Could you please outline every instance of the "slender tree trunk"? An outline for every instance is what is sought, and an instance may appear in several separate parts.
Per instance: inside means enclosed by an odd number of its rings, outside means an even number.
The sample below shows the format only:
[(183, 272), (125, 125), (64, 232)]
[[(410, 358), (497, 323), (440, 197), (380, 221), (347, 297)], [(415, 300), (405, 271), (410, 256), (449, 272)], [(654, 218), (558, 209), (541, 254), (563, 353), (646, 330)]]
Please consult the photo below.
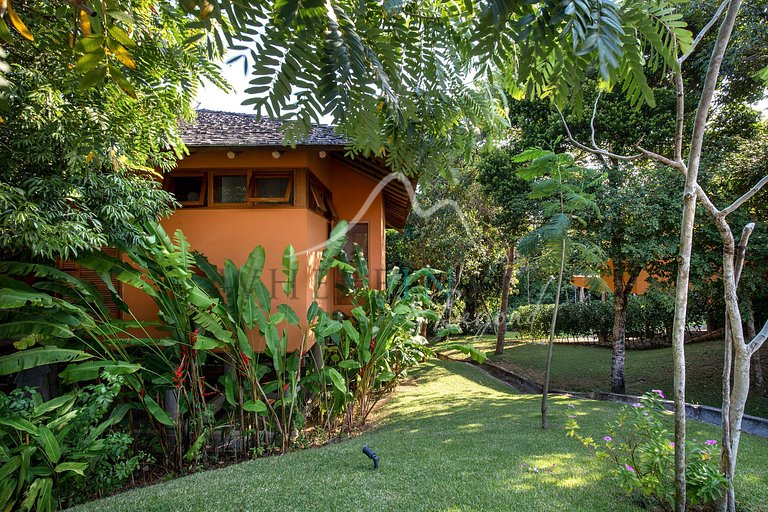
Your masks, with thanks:
[[(760, 396), (765, 397), (767, 393), (762, 367), (760, 352), (760, 350), (757, 350), (752, 357), (751, 365), (753, 369), (754, 379), (754, 387)], [(755, 333), (754, 321), (752, 318), (750, 321), (752, 325), (751, 328), (752, 336), (748, 336), (748, 339), (754, 339)]]
[[(751, 361), (751, 365), (753, 373), (753, 381), (754, 387), (760, 396), (766, 396), (766, 387), (762, 369), (762, 364), (760, 354), (760, 350), (756, 350), (752, 356)], [(747, 300), (746, 304), (749, 309), (747, 318), (744, 323), (745, 331), (745, 336), (747, 340), (753, 340), (756, 336), (754, 313), (751, 300)]]
[(548, 345), (542, 396), (541, 411), (542, 429), (548, 429), (548, 397), (553, 347), (557, 320), (565, 261), (566, 251), (566, 238), (564, 237), (562, 241), (561, 253), (558, 278), (557, 289), (553, 314), (550, 329), (549, 340)]
[(499, 325), (495, 350), (495, 354), (499, 355), (503, 354), (505, 337), (507, 328), (508, 304), (508, 297), (515, 256), (515, 248), (512, 246), (507, 248), (505, 270), (502, 284), (500, 312), (499, 317)]

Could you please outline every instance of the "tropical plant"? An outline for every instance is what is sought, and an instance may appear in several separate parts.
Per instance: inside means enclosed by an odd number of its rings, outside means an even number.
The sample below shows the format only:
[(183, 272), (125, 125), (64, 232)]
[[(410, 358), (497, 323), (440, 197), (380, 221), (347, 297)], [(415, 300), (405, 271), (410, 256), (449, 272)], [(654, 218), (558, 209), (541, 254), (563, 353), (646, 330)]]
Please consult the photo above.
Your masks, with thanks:
[[(44, 403), (35, 389), (19, 389), (8, 395), (0, 395), (0, 473), (3, 477), (0, 486), (0, 506), (5, 510), (32, 510), (53, 512), (63, 505), (75, 503), (100, 490), (98, 483), (109, 477), (109, 487), (113, 489), (121, 487), (139, 463), (139, 456), (129, 456), (127, 448), (133, 439), (128, 435), (109, 431), (122, 420), (128, 409), (125, 405), (118, 406), (106, 417), (121, 388), (121, 378), (103, 374), (104, 382), (74, 390)], [(90, 481), (95, 476), (97, 481)]]
[(588, 215), (599, 216), (600, 212), (591, 195), (596, 173), (590, 169), (576, 165), (573, 157), (565, 153), (556, 153), (539, 149), (529, 149), (515, 157), (513, 161), (528, 164), (517, 171), (519, 176), (532, 182), (529, 198), (540, 200), (543, 217), (542, 225), (521, 240), (520, 245), (524, 247), (523, 252), (530, 253), (533, 248), (543, 249), (544, 256), (557, 255), (557, 282), (554, 307), (550, 326), (548, 347), (541, 406), (542, 428), (548, 428), (548, 395), (552, 354), (562, 283), (567, 259), (576, 259), (586, 268), (600, 266), (603, 260), (602, 253), (598, 247), (576, 241), (572, 235), (576, 229), (587, 224)]

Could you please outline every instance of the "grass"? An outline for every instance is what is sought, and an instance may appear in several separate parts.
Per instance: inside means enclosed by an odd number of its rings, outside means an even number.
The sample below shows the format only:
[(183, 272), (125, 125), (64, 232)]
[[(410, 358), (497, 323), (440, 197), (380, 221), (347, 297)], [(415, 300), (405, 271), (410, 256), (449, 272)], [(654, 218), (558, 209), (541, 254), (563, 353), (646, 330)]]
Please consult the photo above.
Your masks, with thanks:
[[(575, 391), (610, 391), (611, 350), (607, 348), (565, 344), (556, 344), (553, 349), (552, 386), (556, 389)], [(686, 344), (686, 381), (688, 402), (721, 407), (723, 348), (722, 340)], [(627, 351), (625, 373), (627, 394), (641, 394), (655, 388), (661, 389), (671, 398), (673, 387), (673, 372), (671, 348)], [(547, 344), (538, 342), (508, 342), (503, 355), (497, 356), (493, 353), (495, 346), (495, 336), (483, 336), (476, 338), (468, 338), (460, 341), (472, 343), (479, 349), (486, 352), (491, 360), (506, 363), (512, 371), (531, 380), (541, 383), (543, 378)], [(768, 398), (753, 394), (747, 402), (746, 413), (768, 418)], [(764, 374), (768, 375), (768, 360), (764, 359)]]
[[(239, 464), (132, 491), (76, 508), (77, 512), (164, 511), (302, 511), (306, 510), (339, 511), (365, 510), (432, 511), (642, 511), (638, 504), (616, 487), (604, 464), (563, 432), (568, 399), (553, 397), (551, 430), (539, 429), (538, 396), (516, 394), (475, 368), (456, 362), (429, 363), (415, 374), (415, 382), (401, 385), (391, 400), (381, 408), (374, 420), (376, 427), (356, 438), (320, 448)], [(768, 440), (745, 436), (740, 457), (737, 491), (742, 500), (740, 511), (765, 511), (768, 498), (765, 461), (768, 456)], [(597, 436), (618, 409), (615, 404), (585, 401), (576, 403), (583, 431)], [(716, 429), (692, 421), (690, 435), (697, 438), (716, 437)], [(368, 444), (382, 457), (379, 471), (372, 471), (370, 461), (360, 452), (363, 445)]]

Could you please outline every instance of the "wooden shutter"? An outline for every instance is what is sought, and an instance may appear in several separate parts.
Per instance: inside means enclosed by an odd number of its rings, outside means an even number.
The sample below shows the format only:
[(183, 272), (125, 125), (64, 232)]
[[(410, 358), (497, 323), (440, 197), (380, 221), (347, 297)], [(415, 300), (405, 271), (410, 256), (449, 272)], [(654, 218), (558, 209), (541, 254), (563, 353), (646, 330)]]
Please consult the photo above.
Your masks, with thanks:
[[(59, 260), (58, 268), (86, 282), (93, 284), (99, 293), (103, 298), (104, 302), (108, 309), (110, 317), (115, 318), (119, 318), (119, 310), (114, 301), (107, 285), (101, 277), (94, 271), (84, 267), (70, 260)], [(104, 247), (101, 251), (111, 257), (119, 258), (119, 254), (117, 250), (109, 247)], [(111, 281), (113, 286), (118, 292), (118, 294), (122, 294), (122, 285), (112, 277)]]

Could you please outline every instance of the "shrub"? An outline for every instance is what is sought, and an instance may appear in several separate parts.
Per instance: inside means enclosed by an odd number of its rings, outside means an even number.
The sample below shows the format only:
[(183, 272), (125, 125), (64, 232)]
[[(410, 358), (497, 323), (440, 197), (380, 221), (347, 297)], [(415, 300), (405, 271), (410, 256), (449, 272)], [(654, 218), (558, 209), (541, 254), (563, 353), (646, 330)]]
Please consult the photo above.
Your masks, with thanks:
[(106, 375), (105, 382), (86, 387), (44, 402), (34, 389), (15, 390), (9, 395), (0, 394), (0, 510), (56, 511), (61, 505), (73, 504), (103, 490), (115, 490), (122, 486), (138, 464), (139, 456), (129, 457), (129, 449), (132, 439), (129, 435), (108, 430), (122, 417), (126, 409), (122, 407), (105, 421), (105, 417), (121, 387), (119, 378)]
[[(582, 336), (597, 335), (602, 339), (609, 339), (612, 331), (613, 323), (613, 305), (611, 301), (590, 301), (578, 303), (566, 303), (560, 305), (556, 329), (556, 334), (560, 336)], [(650, 339), (668, 335), (673, 321), (674, 304), (661, 293), (639, 296), (632, 296), (628, 302), (626, 334), (630, 337)], [(516, 331), (529, 336), (543, 336), (549, 333), (553, 304), (522, 305), (511, 313), (507, 330)]]
[[(671, 510), (674, 503), (675, 490), (674, 473), (674, 448), (673, 435), (666, 427), (665, 416), (672, 414), (665, 410), (662, 400), (664, 396), (660, 389), (643, 395), (637, 403), (623, 407), (614, 423), (607, 429), (604, 437), (599, 441), (578, 435), (579, 426), (574, 415), (569, 416), (566, 428), (568, 435), (577, 439), (587, 447), (595, 451), (599, 458), (609, 461), (613, 467), (613, 473), (625, 491), (639, 496), (646, 504), (662, 510)], [(727, 487), (727, 479), (718, 470), (717, 442), (713, 440), (699, 442), (689, 439), (686, 470), (687, 494), (690, 505), (699, 505), (707, 508), (714, 505), (724, 494)]]

